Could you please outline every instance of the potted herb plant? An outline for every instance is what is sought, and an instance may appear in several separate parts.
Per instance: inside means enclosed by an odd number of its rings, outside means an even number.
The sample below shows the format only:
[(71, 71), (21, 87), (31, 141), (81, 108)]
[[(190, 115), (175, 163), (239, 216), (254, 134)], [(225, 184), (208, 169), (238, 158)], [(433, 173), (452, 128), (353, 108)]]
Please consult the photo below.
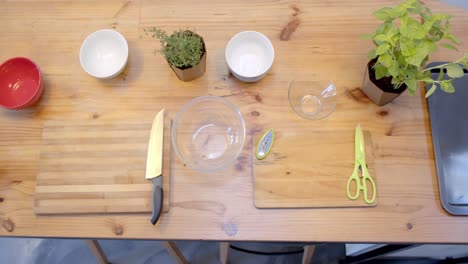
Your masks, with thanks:
[[(374, 33), (364, 36), (375, 44), (375, 49), (371, 50), (362, 87), (362, 91), (377, 105), (384, 105), (396, 98), (404, 91), (408, 89), (410, 95), (414, 95), (418, 88), (419, 81), (431, 87), (426, 91), (426, 97), (430, 96), (438, 87), (448, 93), (453, 93), (455, 90), (452, 84), (453, 80), (464, 75), (463, 66), (468, 68), (468, 54), (461, 58), (452, 62), (444, 63), (435, 67), (424, 68), (429, 59), (429, 54), (436, 51), (440, 47), (455, 50), (460, 41), (451, 33), (450, 16), (445, 14), (433, 14), (429, 8), (421, 4), (419, 0), (408, 0), (395, 7), (386, 7), (374, 12), (375, 17), (383, 22)], [(439, 69), (441, 73), (437, 79), (432, 79), (431, 74), (432, 69)], [(443, 70), (447, 73), (448, 78), (444, 78)]]
[(159, 39), (161, 45), (161, 49), (154, 52), (157, 53), (161, 53), (166, 59), (169, 65), (180, 80), (185, 81), (193, 80), (203, 75), (206, 69), (206, 48), (202, 37), (190, 30), (180, 30), (174, 31), (169, 37), (165, 31), (153, 27), (145, 29), (145, 33), (155, 38)]

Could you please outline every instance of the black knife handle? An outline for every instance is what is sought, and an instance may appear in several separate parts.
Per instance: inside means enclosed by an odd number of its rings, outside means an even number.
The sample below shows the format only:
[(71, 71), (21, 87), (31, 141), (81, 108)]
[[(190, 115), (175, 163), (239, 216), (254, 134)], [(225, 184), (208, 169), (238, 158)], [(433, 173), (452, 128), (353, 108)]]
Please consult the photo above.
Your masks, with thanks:
[(163, 190), (161, 186), (162, 185), (153, 185), (152, 198), (152, 213), (151, 222), (154, 226), (155, 225), (160, 217), (162, 211), (163, 203)]

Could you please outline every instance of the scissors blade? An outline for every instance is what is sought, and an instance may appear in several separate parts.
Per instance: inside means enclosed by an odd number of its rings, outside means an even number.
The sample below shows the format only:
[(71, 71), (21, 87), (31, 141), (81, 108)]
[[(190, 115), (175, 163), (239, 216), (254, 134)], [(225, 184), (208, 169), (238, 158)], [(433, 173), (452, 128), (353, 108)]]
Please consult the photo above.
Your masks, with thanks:
[(359, 123), (356, 127), (355, 134), (355, 160), (359, 162), (361, 165), (365, 165), (365, 148), (364, 139), (362, 131), (360, 124)]

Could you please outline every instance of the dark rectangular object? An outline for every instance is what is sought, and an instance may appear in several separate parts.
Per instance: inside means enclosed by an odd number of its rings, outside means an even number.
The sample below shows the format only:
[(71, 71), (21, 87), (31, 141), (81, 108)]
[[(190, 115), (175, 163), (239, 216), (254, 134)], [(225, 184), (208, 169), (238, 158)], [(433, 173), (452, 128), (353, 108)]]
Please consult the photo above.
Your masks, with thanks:
[[(433, 95), (428, 98), (428, 104), (430, 116), (432, 134), (437, 170), (441, 203), (445, 210), (454, 215), (468, 215), (468, 120), (467, 116), (468, 112), (468, 74), (465, 70), (465, 76), (452, 82), (456, 90), (455, 94), (448, 94), (438, 89)], [(436, 79), (441, 71), (437, 70), (432, 70), (432, 77)], [(441, 63), (431, 63), (428, 67), (429, 68), (437, 65)]]

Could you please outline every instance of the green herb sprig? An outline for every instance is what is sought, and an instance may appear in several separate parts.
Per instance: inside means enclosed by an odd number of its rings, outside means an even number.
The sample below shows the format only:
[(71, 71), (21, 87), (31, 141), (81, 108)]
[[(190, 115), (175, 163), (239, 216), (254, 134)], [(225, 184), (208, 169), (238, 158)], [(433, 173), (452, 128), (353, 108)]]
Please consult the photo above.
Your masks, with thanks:
[(174, 31), (172, 35), (168, 36), (166, 32), (157, 28), (153, 27), (144, 29), (145, 34), (157, 39), (159, 39), (161, 45), (161, 49), (155, 51), (155, 53), (161, 53), (172, 66), (183, 69), (193, 67), (199, 64), (205, 50), (204, 49), (203, 41), (201, 37), (193, 32), (188, 30), (181, 30)]
[[(421, 4), (419, 0), (408, 0), (395, 7), (385, 7), (374, 12), (375, 17), (383, 22), (374, 33), (364, 36), (364, 38), (372, 40), (376, 47), (369, 52), (369, 60), (378, 59), (373, 68), (375, 72), (376, 79), (391, 77), (395, 90), (405, 84), (408, 88), (410, 95), (414, 95), (418, 88), (418, 80), (432, 87), (426, 92), (426, 98), (434, 93), (437, 87), (448, 93), (455, 92), (453, 80), (464, 76), (463, 66), (468, 70), (468, 53), (458, 60), (429, 68), (423, 69), (429, 59), (429, 54), (434, 52), (440, 47), (458, 51), (457, 46), (461, 42), (451, 33), (450, 15), (442, 14), (433, 14), (429, 8)], [(437, 79), (432, 78), (431, 69), (441, 69)], [(449, 78), (444, 80), (443, 68), (445, 69)]]

